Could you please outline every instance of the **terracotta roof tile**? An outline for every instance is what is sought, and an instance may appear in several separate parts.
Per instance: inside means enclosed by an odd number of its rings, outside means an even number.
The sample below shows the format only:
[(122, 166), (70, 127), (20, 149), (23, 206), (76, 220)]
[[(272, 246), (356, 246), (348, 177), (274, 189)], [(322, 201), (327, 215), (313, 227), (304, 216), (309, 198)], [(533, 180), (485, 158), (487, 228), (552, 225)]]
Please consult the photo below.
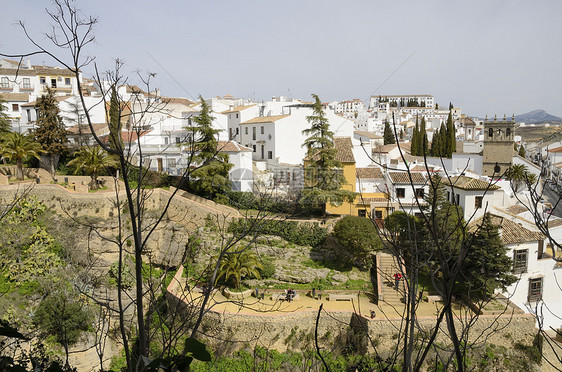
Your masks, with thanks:
[(353, 146), (350, 137), (334, 137), (334, 145), (337, 151), (336, 160), (347, 163), (351, 162), (355, 162), (353, 151)]
[(387, 153), (397, 147), (397, 145), (395, 144), (387, 144), (389, 145), (378, 146), (372, 149), (372, 153), (374, 154), (383, 153)]
[(506, 208), (506, 211), (512, 214), (519, 214), (525, 212), (529, 211), (528, 210), (527, 208), (521, 205), (517, 204)]
[(469, 177), (465, 176), (456, 176), (448, 178), (446, 176), (443, 180), (444, 185), (448, 186), (452, 185), (454, 187), (465, 190), (496, 190), (501, 188), (498, 186), (482, 180)]
[(256, 104), (252, 104), (254, 105), (242, 106), (237, 106), (232, 108), (228, 110), (223, 111), (220, 113), (224, 114), (238, 112), (245, 110), (252, 107), (256, 106)]
[(264, 123), (275, 122), (275, 121), (283, 119), (290, 116), (291, 115), (278, 115), (276, 116), (266, 116), (253, 118), (244, 122), (240, 123), (241, 124), (247, 124)]
[(365, 168), (356, 168), (356, 174), (357, 178), (362, 179), (380, 179), (384, 178), (384, 177), (380, 168), (376, 167), (369, 167)]
[(0, 75), (16, 76), (16, 72), (18, 76), (35, 76), (35, 72), (34, 70), (21, 68), (19, 70), (14, 68), (0, 68)]
[(217, 144), (217, 149), (218, 151), (227, 152), (236, 152), (253, 151), (253, 149), (243, 146), (234, 141), (218, 141)]
[[(504, 244), (512, 244), (544, 240), (545, 236), (539, 232), (530, 230), (517, 223), (505, 218), (491, 214), (491, 223), (501, 228), (501, 239)], [(474, 232), (482, 223), (484, 217), (480, 217), (472, 222), (469, 227), (469, 231)]]
[(357, 135), (364, 137), (365, 137), (372, 139), (382, 139), (383, 137), (377, 135), (371, 132), (365, 131), (354, 131), (354, 134)]
[(30, 95), (27, 93), (13, 93), (9, 92), (7, 93), (0, 93), (0, 97), (4, 100), (8, 102), (12, 101), (23, 102), (28, 102)]
[(411, 181), (407, 172), (389, 172), (388, 174), (392, 183), (395, 184), (410, 184), (411, 182), (414, 184), (426, 184), (426, 179), (422, 173), (416, 172), (411, 172)]
[(36, 66), (32, 66), (35, 71), (36, 75), (46, 75), (51, 76), (55, 75), (66, 76), (73, 76), (75, 75), (71, 70), (55, 67), (46, 66), (34, 65)]

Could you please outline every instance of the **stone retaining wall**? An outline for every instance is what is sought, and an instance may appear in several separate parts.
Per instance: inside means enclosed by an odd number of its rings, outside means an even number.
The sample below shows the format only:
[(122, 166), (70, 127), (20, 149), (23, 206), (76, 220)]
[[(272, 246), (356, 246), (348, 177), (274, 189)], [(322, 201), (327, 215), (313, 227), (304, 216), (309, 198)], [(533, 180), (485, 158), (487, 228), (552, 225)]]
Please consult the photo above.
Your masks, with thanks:
[[(108, 218), (117, 216), (116, 200), (118, 200), (115, 191), (100, 191), (93, 193), (76, 192), (55, 184), (38, 184), (33, 186), (29, 192), (57, 213), (74, 217), (88, 216), (93, 217)], [(182, 195), (176, 195), (170, 200), (172, 192), (161, 189), (146, 190), (147, 199), (144, 204), (147, 211), (155, 214), (160, 211), (169, 203), (167, 218), (183, 224), (189, 227), (196, 228), (203, 226), (207, 215), (218, 215), (224, 218), (238, 217), (239, 213), (234, 209), (208, 201), (204, 203), (189, 199)], [(24, 191), (25, 187), (21, 185), (10, 185), (8, 186), (0, 186), (0, 206), (9, 202), (16, 196)], [(119, 203), (124, 203), (126, 199), (125, 191), (119, 191)]]

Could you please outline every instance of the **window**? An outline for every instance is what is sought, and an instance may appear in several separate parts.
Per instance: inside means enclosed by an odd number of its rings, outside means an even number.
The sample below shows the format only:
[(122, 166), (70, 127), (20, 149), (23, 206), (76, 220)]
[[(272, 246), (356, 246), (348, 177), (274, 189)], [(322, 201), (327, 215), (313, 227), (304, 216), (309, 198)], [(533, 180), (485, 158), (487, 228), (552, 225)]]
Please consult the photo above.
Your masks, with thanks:
[(245, 133), (247, 136), (248, 132), (248, 127), (245, 127)]
[(175, 137), (175, 143), (177, 144), (181, 143), (181, 137)]
[(529, 281), (528, 302), (531, 302), (538, 301), (542, 299), (542, 295), (543, 279), (542, 277), (538, 278), (535, 278), (529, 279)]
[(23, 78), (23, 84), (22, 88), (26, 89), (30, 89), (31, 88), (30, 79), (31, 78)]
[(460, 205), (460, 196), (459, 194), (455, 194), (455, 202), (454, 204), (458, 206)]
[(422, 188), (417, 188), (415, 191), (416, 197), (419, 198), (423, 198), (424, 196), (424, 189)]
[(168, 167), (173, 168), (177, 167), (176, 166), (176, 160), (175, 158), (172, 158), (168, 159)]
[(65, 85), (69, 86), (70, 84), (71, 86), (71, 79), (69, 78), (65, 78)]
[(493, 138), (493, 128), (489, 128), (489, 137), (492, 138)]
[(264, 145), (261, 145), (261, 159), (264, 159), (265, 153)]
[(252, 145), (253, 151), (254, 152), (256, 152), (256, 145)]
[(253, 127), (252, 130), (252, 139), (255, 140), (256, 140), (256, 127)]
[(51, 88), (57, 88), (57, 80), (55, 79), (51, 79)]
[(375, 218), (378, 219), (382, 219), (383, 217), (382, 211), (378, 210), (376, 210), (375, 213)]
[(515, 250), (514, 252), (513, 265), (513, 272), (514, 274), (518, 274), (527, 272), (528, 252), (528, 250)]
[(236, 128), (236, 135), (240, 134), (239, 133), (239, 128)]
[(261, 126), (261, 134), (264, 134), (264, 126)]
[(26, 111), (27, 116), (27, 120), (30, 121), (32, 121), (31, 112), (30, 108), (29, 110), (28, 108)]
[(397, 188), (396, 190), (396, 194), (398, 198), (404, 198), (405, 196), (405, 188)]
[(1, 88), (5, 89), (9, 88), (9, 82), (7, 77), (2, 77), (1, 80), (0, 84)]
[(236, 117), (237, 118), (239, 118), (239, 114), (237, 112)]
[(366, 211), (365, 209), (362, 209), (358, 210), (358, 216), (361, 217), (365, 217), (367, 216)]
[(168, 145), (169, 143), (169, 138), (168, 137), (164, 137), (164, 141), (165, 145)]
[(511, 135), (511, 128), (507, 128), (506, 131), (506, 137), (508, 137), (508, 139)]
[(482, 208), (483, 197), (481, 196), (476, 196), (475, 199), (475, 209), (479, 209)]
[(46, 83), (46, 78), (44, 77), (40, 77), (40, 84), (45, 85)]
[(12, 111), (14, 112), (18, 112), (19, 110), (19, 105), (17, 104), (12, 104)]
[(272, 159), (272, 151), (268, 151), (268, 159)]

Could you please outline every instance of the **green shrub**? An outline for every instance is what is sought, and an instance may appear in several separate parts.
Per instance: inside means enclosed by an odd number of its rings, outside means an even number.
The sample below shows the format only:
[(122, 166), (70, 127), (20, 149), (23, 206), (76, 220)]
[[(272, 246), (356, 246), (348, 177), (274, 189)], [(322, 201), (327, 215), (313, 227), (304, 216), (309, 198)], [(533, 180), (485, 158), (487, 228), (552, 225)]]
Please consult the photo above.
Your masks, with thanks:
[(303, 246), (317, 246), (323, 242), (327, 235), (327, 229), (320, 227), (318, 223), (299, 223), (295, 221), (279, 220), (264, 220), (246, 219), (242, 218), (237, 220), (233, 220), (229, 226), (229, 232), (236, 234), (252, 234), (257, 233), (261, 234), (278, 236), (292, 243)]
[(261, 279), (267, 279), (272, 277), (275, 273), (275, 266), (271, 260), (267, 258), (263, 258), (262, 261), (262, 267), (257, 269), (260, 273)]
[(334, 235), (345, 249), (335, 252), (337, 257), (341, 259), (347, 259), (351, 261), (357, 261), (362, 264), (366, 264), (370, 254), (374, 251), (382, 249), (382, 242), (372, 221), (366, 218), (353, 216), (346, 216), (338, 221), (334, 227)]

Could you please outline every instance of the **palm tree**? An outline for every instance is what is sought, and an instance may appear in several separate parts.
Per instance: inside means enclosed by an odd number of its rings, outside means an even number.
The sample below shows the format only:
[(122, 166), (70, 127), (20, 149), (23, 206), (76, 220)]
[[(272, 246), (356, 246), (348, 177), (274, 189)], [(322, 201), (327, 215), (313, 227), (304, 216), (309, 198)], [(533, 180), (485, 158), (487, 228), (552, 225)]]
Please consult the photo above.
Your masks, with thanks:
[(23, 168), (23, 161), (33, 157), (39, 159), (42, 152), (40, 144), (36, 142), (29, 136), (14, 132), (3, 133), (0, 139), (0, 155), (10, 161), (15, 161), (17, 168), (16, 177), (19, 181), (24, 179)]
[(513, 164), (508, 170), (506, 176), (512, 181), (513, 188), (516, 193), (521, 185), (521, 184), (525, 182), (528, 173), (526, 165), (520, 164)]
[(259, 279), (260, 275), (259, 269), (263, 266), (254, 253), (247, 250), (237, 254), (229, 254), (225, 257), (221, 261), (216, 282), (217, 282), (223, 278), (225, 283), (231, 282), (234, 288), (237, 289), (240, 287), (241, 279), (247, 276), (252, 276)]
[(76, 157), (67, 164), (67, 165), (76, 167), (75, 174), (84, 169), (91, 176), (90, 187), (93, 191), (98, 189), (98, 184), (97, 179), (100, 171), (108, 167), (112, 167), (117, 165), (117, 161), (98, 145), (94, 147), (82, 147), (78, 152)]

